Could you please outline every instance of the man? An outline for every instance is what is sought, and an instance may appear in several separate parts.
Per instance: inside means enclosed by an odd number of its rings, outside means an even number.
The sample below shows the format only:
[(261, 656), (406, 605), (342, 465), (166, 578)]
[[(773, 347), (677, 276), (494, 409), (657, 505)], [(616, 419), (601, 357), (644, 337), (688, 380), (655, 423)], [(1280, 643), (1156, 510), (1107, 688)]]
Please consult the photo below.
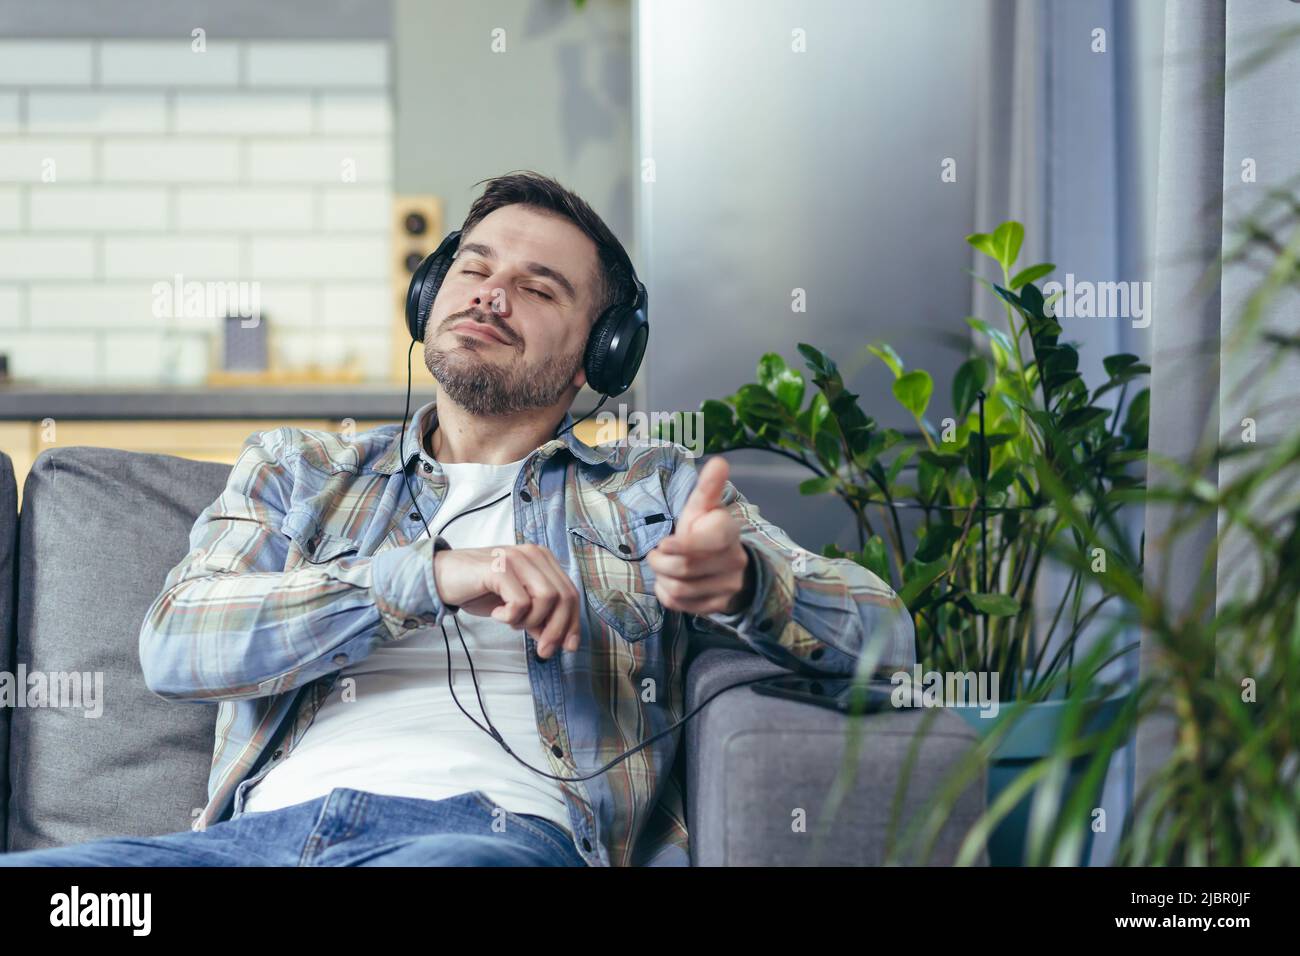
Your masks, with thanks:
[(630, 262), (614, 235), (583, 200), (546, 177), (524, 172), (493, 179), (468, 213), (454, 260), (434, 299), (423, 345), (437, 396), (406, 422), (349, 436), (282, 426), (249, 437), (222, 494), (194, 523), (189, 555), (170, 573), (140, 632), (141, 662), (150, 690), (169, 700), (219, 702), (208, 802), (190, 833), (97, 841), (0, 857), (6, 863), (145, 865), (626, 865), (689, 862), (682, 792), (672, 773), (678, 730), (599, 770), (681, 719), (687, 638), (705, 630), (723, 631), (790, 669), (848, 676), (869, 646), (885, 664), (908, 668), (914, 659), (911, 618), (886, 584), (855, 563), (807, 553), (757, 512), (729, 482), (726, 461), (713, 458), (698, 474), (682, 446), (658, 440), (588, 447), (571, 434), (569, 407), (585, 382), (584, 351), (594, 320), (629, 294)]

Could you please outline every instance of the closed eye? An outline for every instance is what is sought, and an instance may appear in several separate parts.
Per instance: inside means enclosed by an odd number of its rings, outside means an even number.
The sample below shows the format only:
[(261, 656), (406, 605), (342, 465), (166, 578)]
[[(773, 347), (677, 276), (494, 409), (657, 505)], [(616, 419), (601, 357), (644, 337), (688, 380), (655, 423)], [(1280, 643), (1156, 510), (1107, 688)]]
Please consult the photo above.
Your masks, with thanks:
[[(525, 290), (540, 297), (545, 300), (554, 300), (553, 296), (543, 290), (535, 288), (529, 288)], [(471, 275), (481, 277), (487, 277), (487, 273), (466, 266), (461, 269), (461, 274)]]

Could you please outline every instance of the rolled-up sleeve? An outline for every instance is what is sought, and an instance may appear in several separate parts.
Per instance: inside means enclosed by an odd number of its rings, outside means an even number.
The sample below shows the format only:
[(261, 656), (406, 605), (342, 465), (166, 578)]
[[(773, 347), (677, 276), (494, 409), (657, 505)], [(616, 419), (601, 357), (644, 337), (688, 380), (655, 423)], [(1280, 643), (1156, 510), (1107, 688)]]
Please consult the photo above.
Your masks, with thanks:
[(245, 442), (220, 496), (200, 514), (192, 527), (187, 555), (167, 574), (162, 591), (147, 612), (139, 637), (139, 655), (146, 684), (156, 694), (167, 699), (230, 700), (283, 693), (368, 655), (377, 642), (401, 639), (421, 627), (440, 624), (447, 611), (439, 598), (433, 575), (433, 554), (447, 543), (424, 538), (367, 558), (348, 554), (320, 564), (306, 564), (285, 571), (291, 540), (282, 530), (294, 483), (292, 429), (286, 427), (252, 434)]

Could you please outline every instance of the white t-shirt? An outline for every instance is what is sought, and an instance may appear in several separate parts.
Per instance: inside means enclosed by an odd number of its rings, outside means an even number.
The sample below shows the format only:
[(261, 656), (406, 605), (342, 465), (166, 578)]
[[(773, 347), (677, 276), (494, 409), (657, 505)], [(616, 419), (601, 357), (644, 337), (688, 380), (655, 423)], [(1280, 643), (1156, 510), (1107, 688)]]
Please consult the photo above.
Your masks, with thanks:
[[(336, 786), (395, 796), (436, 800), (479, 789), (507, 811), (543, 816), (570, 830), (567, 810), (559, 784), (520, 765), (458, 709), (448, 689), (447, 653), (440, 627), (426, 627), (399, 641), (378, 644), (369, 656), (345, 668), (291, 755), (271, 770), (245, 794), (244, 812), (260, 812), (285, 807), (325, 795)], [(457, 615), (488, 717), (517, 755), (532, 766), (551, 771), (540, 737), (527, 665), (524, 631), (462, 611)], [(516, 544), (511, 491), (524, 459), (507, 464), (441, 463), (449, 481), (446, 498), (427, 522), (434, 535), (441, 533), (454, 549)], [(461, 706), (486, 726), (454, 622), (445, 623), (452, 663), (451, 681)], [(504, 496), (500, 502), (451, 522), (455, 515)]]

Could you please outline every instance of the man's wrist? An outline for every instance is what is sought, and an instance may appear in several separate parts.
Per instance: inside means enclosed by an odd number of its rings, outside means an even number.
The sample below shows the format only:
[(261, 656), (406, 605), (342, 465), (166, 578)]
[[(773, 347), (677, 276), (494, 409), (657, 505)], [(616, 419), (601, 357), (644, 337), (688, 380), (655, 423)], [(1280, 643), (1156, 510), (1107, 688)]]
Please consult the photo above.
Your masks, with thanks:
[(440, 535), (434, 541), (434, 551), (431, 559), (434, 569), (434, 585), (439, 597), (447, 614), (456, 614), (459, 610), (459, 606), (450, 604), (443, 600), (442, 601), (441, 592), (438, 588), (438, 576), (437, 571), (438, 559), (438, 555), (443, 552), (452, 550), (452, 546)]
[(755, 559), (750, 550), (741, 546), (746, 558), (746, 564), (743, 576), (742, 586), (722, 613), (731, 616), (738, 614), (753, 602), (756, 585), (756, 578)]

